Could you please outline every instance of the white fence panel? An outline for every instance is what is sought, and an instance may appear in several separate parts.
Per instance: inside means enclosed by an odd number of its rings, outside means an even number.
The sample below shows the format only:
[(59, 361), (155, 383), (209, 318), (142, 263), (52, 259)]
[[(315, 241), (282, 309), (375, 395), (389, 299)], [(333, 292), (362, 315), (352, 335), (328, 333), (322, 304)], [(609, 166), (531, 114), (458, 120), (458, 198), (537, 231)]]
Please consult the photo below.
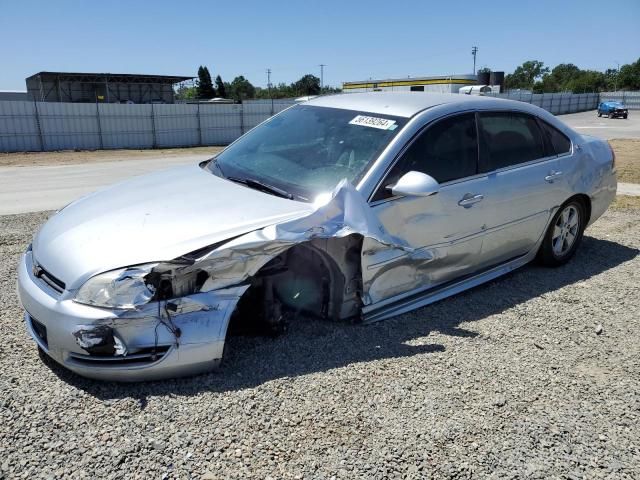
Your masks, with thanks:
[(198, 104), (170, 104), (168, 105), (153, 105), (155, 122), (156, 147), (196, 146), (200, 144), (200, 135), (198, 121)]
[(492, 97), (503, 98), (525, 102), (538, 106), (548, 111), (553, 114), (564, 114), (590, 110), (597, 108), (599, 96), (598, 93), (579, 94), (563, 93), (556, 93), (538, 94), (515, 92), (513, 93), (487, 94)]
[(44, 150), (89, 149), (95, 149), (100, 148), (100, 137), (95, 104), (67, 103), (40, 102), (37, 104), (40, 126), (42, 133)]
[(207, 145), (226, 145), (232, 142), (244, 133), (242, 115), (242, 110), (243, 106), (238, 104), (200, 104), (200, 120), (202, 136), (202, 144)]
[(36, 105), (34, 102), (22, 101), (2, 101), (0, 104), (0, 151), (6, 152), (17, 151), (37, 151), (42, 150), (40, 131), (36, 120), (35, 109)]
[(152, 148), (154, 145), (154, 137), (153, 133), (154, 129), (152, 116), (152, 105), (130, 105), (108, 104), (99, 104), (99, 117), (103, 148), (107, 149), (122, 148)]

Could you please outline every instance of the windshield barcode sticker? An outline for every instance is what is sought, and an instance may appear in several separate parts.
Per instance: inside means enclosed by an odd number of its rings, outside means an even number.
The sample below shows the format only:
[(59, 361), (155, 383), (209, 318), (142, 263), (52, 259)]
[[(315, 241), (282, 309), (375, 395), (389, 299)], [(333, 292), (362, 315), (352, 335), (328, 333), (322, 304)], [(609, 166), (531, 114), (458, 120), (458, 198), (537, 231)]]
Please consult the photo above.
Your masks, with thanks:
[(356, 125), (365, 126), (385, 130), (394, 130), (397, 126), (395, 121), (383, 118), (366, 116), (362, 115), (358, 115), (349, 122), (349, 124)]

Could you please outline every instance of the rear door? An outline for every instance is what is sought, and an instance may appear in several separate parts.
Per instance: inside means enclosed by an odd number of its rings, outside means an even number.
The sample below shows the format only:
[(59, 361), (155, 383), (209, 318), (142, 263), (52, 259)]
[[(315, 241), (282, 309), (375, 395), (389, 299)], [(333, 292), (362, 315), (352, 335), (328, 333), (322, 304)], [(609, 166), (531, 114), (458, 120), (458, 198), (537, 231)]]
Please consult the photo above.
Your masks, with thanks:
[[(364, 240), (363, 263), (364, 290), (369, 296), (365, 303), (372, 303), (414, 290), (427, 288), (453, 279), (474, 271), (481, 252), (483, 229), (488, 213), (482, 201), (487, 192), (487, 178), (478, 174), (478, 144), (475, 113), (467, 113), (444, 118), (431, 124), (411, 142), (382, 181), (372, 200), (372, 207), (387, 232), (405, 241), (418, 251), (411, 257), (405, 251), (385, 247), (373, 241)], [(439, 193), (428, 197), (394, 197), (386, 187), (395, 184), (400, 177), (410, 171), (419, 171), (430, 175), (440, 183)]]
[(545, 229), (553, 207), (563, 202), (562, 170), (544, 127), (534, 116), (519, 112), (481, 112), (478, 116), (480, 139), (480, 171), (487, 173), (488, 193), (485, 206), (491, 213), (487, 217), (485, 236), (482, 249), (482, 267), (488, 267), (525, 254), (535, 247)]

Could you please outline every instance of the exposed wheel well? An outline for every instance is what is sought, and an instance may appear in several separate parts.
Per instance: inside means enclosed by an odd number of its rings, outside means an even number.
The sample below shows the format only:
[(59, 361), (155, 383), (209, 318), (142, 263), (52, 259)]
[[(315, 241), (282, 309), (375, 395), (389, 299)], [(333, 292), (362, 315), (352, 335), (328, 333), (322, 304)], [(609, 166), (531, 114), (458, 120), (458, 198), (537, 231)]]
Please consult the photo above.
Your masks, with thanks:
[[(319, 318), (332, 320), (341, 318), (345, 301), (345, 292), (348, 291), (345, 273), (326, 250), (310, 242), (306, 242), (292, 247), (274, 258), (266, 264), (250, 279), (251, 285), (240, 300), (232, 316), (228, 331), (232, 334), (277, 334), (285, 329), (287, 316), (301, 313)], [(345, 242), (347, 254), (350, 247), (350, 242)]]

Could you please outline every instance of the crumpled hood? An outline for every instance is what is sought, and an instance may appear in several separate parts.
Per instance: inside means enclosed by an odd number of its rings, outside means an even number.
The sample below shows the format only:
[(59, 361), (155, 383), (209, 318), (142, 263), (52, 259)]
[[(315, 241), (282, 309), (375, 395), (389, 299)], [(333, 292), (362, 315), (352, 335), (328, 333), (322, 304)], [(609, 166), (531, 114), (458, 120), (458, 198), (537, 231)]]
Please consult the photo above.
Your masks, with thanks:
[(134, 178), (93, 193), (74, 202), (55, 215), (43, 226), (34, 239), (33, 250), (36, 261), (52, 274), (66, 283), (68, 289), (75, 289), (94, 274), (126, 266), (149, 262), (170, 260), (187, 253), (247, 232), (313, 212), (312, 205), (282, 198), (251, 189), (218, 177), (194, 164)]

